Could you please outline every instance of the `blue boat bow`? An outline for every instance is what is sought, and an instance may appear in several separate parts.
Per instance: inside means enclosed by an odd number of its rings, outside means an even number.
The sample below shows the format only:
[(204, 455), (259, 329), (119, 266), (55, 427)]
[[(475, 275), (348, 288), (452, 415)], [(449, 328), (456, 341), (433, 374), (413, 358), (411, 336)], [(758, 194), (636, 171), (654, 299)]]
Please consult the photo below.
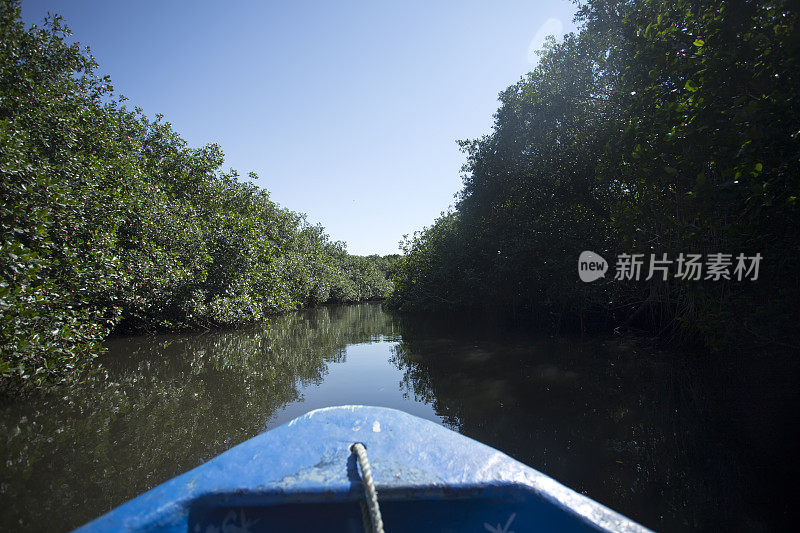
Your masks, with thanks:
[(78, 529), (82, 532), (143, 531), (218, 533), (269, 531), (364, 531), (360, 502), (364, 501), (364, 489), (351, 445), (356, 442), (363, 443), (368, 453), (386, 531), (478, 531), (482, 532), (567, 531), (649, 531), (642, 526), (496, 450), (436, 424), (393, 409), (363, 406), (342, 406), (316, 410), (248, 440), (187, 473), (174, 478), (111, 511)]

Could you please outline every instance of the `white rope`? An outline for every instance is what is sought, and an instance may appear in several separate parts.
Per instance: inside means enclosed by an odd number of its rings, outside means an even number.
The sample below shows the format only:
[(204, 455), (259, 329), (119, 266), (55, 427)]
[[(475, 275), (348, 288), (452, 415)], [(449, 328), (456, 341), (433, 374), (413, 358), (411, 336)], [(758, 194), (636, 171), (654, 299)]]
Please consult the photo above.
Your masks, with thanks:
[(361, 443), (354, 443), (350, 448), (356, 455), (361, 470), (362, 482), (364, 489), (367, 509), (371, 527), (371, 533), (384, 533), (383, 524), (378, 502), (377, 493), (372, 476), (372, 472), (370, 464), (367, 457), (365, 446)]

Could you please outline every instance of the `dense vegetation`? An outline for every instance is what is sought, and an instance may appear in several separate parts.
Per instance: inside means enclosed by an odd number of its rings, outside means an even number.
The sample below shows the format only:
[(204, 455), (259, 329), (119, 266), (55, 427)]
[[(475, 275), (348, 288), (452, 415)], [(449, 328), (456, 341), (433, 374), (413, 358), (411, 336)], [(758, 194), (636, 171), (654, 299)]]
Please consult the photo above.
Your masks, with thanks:
[[(454, 209), (408, 240), (398, 265), (392, 304), (404, 310), (477, 309), (503, 310), (551, 324), (637, 326), (673, 338), (698, 340), (714, 347), (748, 341), (793, 344), (785, 336), (795, 335), (800, 303), (800, 107), (796, 98), (800, 80), (800, 31), (796, 7), (785, 1), (635, 0), (591, 0), (578, 10), (579, 33), (548, 43), (535, 70), (502, 93), (491, 135), (460, 143), (468, 155), (463, 190)], [(759, 280), (682, 280), (671, 274), (667, 280), (614, 281), (614, 262), (619, 253), (666, 254), (674, 260), (680, 253), (763, 255)], [(578, 280), (577, 257), (584, 250), (597, 252), (609, 261), (612, 275), (590, 284)]]
[(108, 79), (95, 75), (96, 64), (87, 50), (67, 41), (69, 32), (57, 16), (40, 27), (24, 28), (17, 3), (5, 0), (0, 3), (0, 192), (3, 200), (0, 212), (0, 374), (4, 390), (26, 382), (39, 384), (64, 381), (78, 374), (101, 349), (99, 343), (114, 327), (135, 330), (232, 325), (261, 319), (268, 314), (324, 302), (350, 302), (383, 297), (390, 289), (383, 260), (348, 255), (342, 243), (331, 242), (322, 227), (308, 224), (303, 216), (275, 205), (266, 191), (238, 178), (234, 171), (222, 172), (223, 155), (218, 145), (192, 148), (160, 117), (151, 122), (140, 109), (126, 109), (123, 97), (115, 95)]

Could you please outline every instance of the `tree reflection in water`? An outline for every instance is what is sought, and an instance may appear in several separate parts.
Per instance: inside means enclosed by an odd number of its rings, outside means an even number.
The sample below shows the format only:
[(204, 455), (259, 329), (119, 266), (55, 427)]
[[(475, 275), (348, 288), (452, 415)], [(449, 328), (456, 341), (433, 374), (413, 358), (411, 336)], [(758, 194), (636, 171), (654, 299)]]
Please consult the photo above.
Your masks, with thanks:
[(231, 331), (113, 339), (103, 362), (109, 380), (96, 377), (61, 396), (30, 398), (4, 406), (0, 415), (1, 447), (5, 463), (0, 480), (4, 505), (0, 506), (0, 528), (8, 530), (22, 526), (36, 530), (52, 528), (54, 518), (64, 529), (78, 525), (160, 483), (199, 464), (271, 426), (271, 418), (285, 404), (299, 400), (301, 387), (324, 381), (329, 363), (343, 360), (347, 345), (367, 342), (396, 334), (390, 315), (383, 313), (377, 303), (367, 305), (327, 307), (276, 317), (263, 326)]
[(792, 521), (794, 510), (790, 489), (799, 472), (791, 447), (797, 440), (797, 358), (773, 355), (730, 361), (660, 351), (645, 340), (625, 337), (586, 340), (538, 336), (480, 321), (397, 318), (382, 311), (379, 304), (320, 308), (273, 318), (267, 325), (231, 331), (114, 339), (103, 362), (109, 378), (100, 375), (57, 396), (10, 400), (0, 410), (0, 445), (5, 463), (0, 480), (0, 529), (66, 529), (81, 523), (263, 431), (309, 409), (334, 403), (374, 403), (424, 415), (507, 453), (655, 530), (777, 529)]
[(795, 504), (790, 498), (798, 471), (791, 448), (796, 439), (798, 394), (792, 376), (798, 377), (796, 357), (777, 356), (747, 361), (709, 361), (707, 356), (666, 353), (645, 340), (621, 337), (589, 340), (543, 337), (472, 322), (405, 320), (401, 323), (402, 340), (394, 349), (392, 362), (404, 371), (402, 387), (407, 395), (431, 404), (447, 426), (498, 449), (656, 530), (775, 529), (795, 520)]

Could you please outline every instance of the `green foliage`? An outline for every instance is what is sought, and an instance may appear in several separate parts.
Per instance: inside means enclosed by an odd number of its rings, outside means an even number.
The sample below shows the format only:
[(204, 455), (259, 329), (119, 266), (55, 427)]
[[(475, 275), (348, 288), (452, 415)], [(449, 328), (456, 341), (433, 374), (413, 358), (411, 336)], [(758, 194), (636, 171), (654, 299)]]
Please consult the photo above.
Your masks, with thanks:
[(382, 256), (374, 254), (372, 255), (366, 256), (366, 259), (373, 264), (383, 274), (386, 279), (391, 279), (393, 275), (395, 265), (401, 256), (398, 254), (391, 254)]
[(24, 28), (16, 2), (0, 1), (0, 193), (4, 199), (0, 211), (0, 373), (3, 390), (27, 381), (39, 385), (69, 380), (88, 368), (87, 362), (102, 350), (99, 343), (114, 328), (149, 330), (181, 327), (234, 325), (262, 319), (269, 314), (327, 301), (346, 302), (385, 297), (391, 288), (383, 272), (368, 260), (346, 254), (343, 244), (330, 242), (322, 227), (309, 225), (302, 216), (275, 205), (266, 191), (239, 179), (234, 171), (222, 172), (223, 154), (216, 144), (194, 150), (159, 117), (150, 122), (139, 109), (127, 110), (124, 97), (115, 97), (109, 79), (94, 75), (95, 63), (88, 51), (67, 42), (70, 34), (58, 16), (45, 21), (44, 27)]
[[(389, 303), (406, 310), (490, 307), (530, 312), (556, 323), (582, 323), (594, 319), (639, 325), (716, 345), (730, 345), (746, 338), (768, 343), (794, 331), (791, 317), (798, 316), (800, 242), (799, 225), (800, 159), (800, 109), (793, 100), (800, 82), (800, 35), (797, 12), (788, 2), (634, 1), (594, 0), (579, 8), (580, 32), (548, 43), (535, 70), (501, 94), (492, 135), (461, 144), (468, 157), (464, 187), (455, 210), (407, 241), (395, 276), (396, 290)], [(619, 253), (760, 253), (765, 257), (759, 282), (599, 282), (586, 286), (575, 274), (578, 253), (588, 249), (612, 259)]]

